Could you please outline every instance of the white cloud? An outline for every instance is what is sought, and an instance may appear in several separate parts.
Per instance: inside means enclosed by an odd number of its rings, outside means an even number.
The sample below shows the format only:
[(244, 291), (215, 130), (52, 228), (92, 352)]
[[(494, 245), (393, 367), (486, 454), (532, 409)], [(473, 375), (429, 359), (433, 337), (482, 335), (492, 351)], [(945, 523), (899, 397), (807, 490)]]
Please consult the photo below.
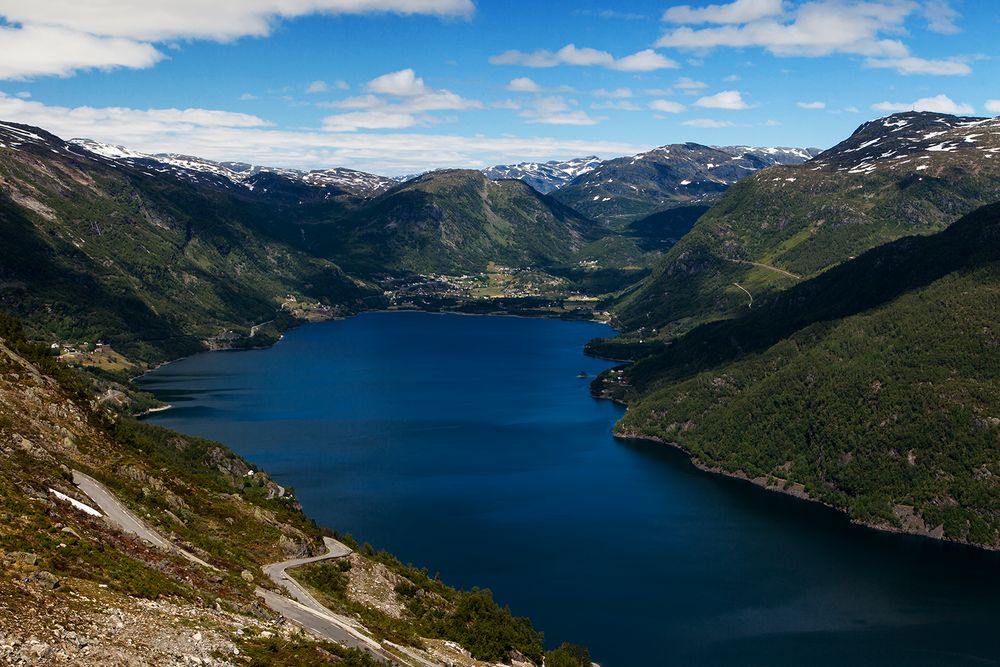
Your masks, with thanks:
[(604, 157), (635, 154), (647, 150), (652, 146), (600, 140), (559, 139), (542, 136), (467, 136), (431, 133), (391, 133), (296, 131), (278, 130), (261, 118), (231, 112), (200, 109), (146, 109), (49, 106), (34, 100), (20, 99), (0, 93), (0, 119), (40, 126), (65, 138), (84, 137), (127, 146), (145, 152), (176, 152), (223, 161), (240, 161), (261, 165), (310, 169), (340, 166), (387, 174), (411, 173), (444, 166), (473, 168), (523, 161), (542, 161), (594, 154)]
[(561, 65), (590, 66), (600, 66), (623, 71), (654, 71), (660, 69), (679, 67), (676, 62), (650, 49), (645, 50), (617, 59), (609, 52), (587, 47), (579, 47), (571, 43), (554, 52), (542, 49), (531, 52), (512, 50), (489, 57), (489, 63), (497, 65), (518, 65), (535, 68), (546, 68)]
[(620, 87), (612, 90), (604, 89), (597, 89), (592, 92), (595, 97), (610, 98), (616, 98), (618, 99), (629, 98), (633, 96), (633, 92), (630, 88), (624, 87)]
[(317, 80), (310, 83), (306, 88), (306, 92), (311, 94), (316, 93), (324, 93), (329, 92), (330, 88), (326, 82), (322, 80)]
[(701, 8), (693, 8), (687, 5), (675, 6), (666, 10), (663, 16), (664, 21), (680, 24), (691, 24), (714, 23), (719, 24), (744, 23), (768, 17), (780, 15), (783, 11), (782, 0), (736, 0), (732, 3), (720, 5), (711, 5)]
[(208, 2), (201, 0), (103, 0), (99, 2), (81, 2), (77, 0), (0, 0), (0, 43), (0, 78), (7, 79), (46, 75), (68, 76), (81, 69), (148, 68), (165, 57), (153, 44), (176, 40), (195, 39), (229, 41), (245, 36), (266, 36), (277, 21), (313, 14), (355, 14), (383, 12), (445, 16), (468, 16), (475, 10), (471, 0), (236, 0)]
[(722, 91), (713, 95), (701, 97), (695, 102), (695, 106), (706, 108), (713, 108), (735, 110), (747, 109), (749, 106), (742, 98), (741, 92), (729, 90), (727, 91)]
[(426, 118), (421, 119), (412, 114), (407, 113), (380, 111), (375, 110), (343, 113), (329, 116), (323, 119), (323, 130), (335, 132), (352, 132), (363, 129), (404, 129), (429, 122)]
[(796, 103), (799, 108), (810, 110), (820, 110), (826, 108), (826, 102), (818, 101), (804, 102), (801, 101)]
[(510, 80), (506, 88), (508, 91), (519, 92), (539, 92), (543, 89), (541, 86), (531, 79), (527, 77), (521, 77)]
[(909, 55), (908, 48), (900, 41), (885, 35), (895, 37), (902, 31), (904, 20), (918, 7), (914, 2), (889, 0), (848, 3), (834, 0), (816, 0), (798, 5), (788, 19), (782, 18), (762, 18), (714, 27), (695, 29), (685, 26), (671, 29), (660, 38), (656, 45), (662, 47), (705, 49), (717, 47), (761, 47), (778, 56), (821, 56), (837, 53), (853, 54), (874, 57), (904, 57)]
[(932, 97), (921, 98), (911, 103), (885, 102), (874, 104), (872, 108), (879, 111), (889, 112), (912, 111), (924, 111), (951, 114), (972, 114), (976, 111), (972, 105), (965, 103), (956, 103), (946, 95), (940, 94)]
[(872, 58), (866, 59), (866, 67), (894, 69), (901, 74), (906, 75), (923, 74), (921, 75), (960, 76), (971, 74), (972, 70), (967, 64), (953, 59), (929, 60), (917, 57), (907, 56), (909, 57), (876, 59)]
[(241, 101), (250, 101), (257, 100), (258, 96), (252, 93), (247, 92), (240, 95), (238, 99)]
[(28, 91), (20, 91), (16, 93), (16, 97), (24, 99), (31, 98), (33, 94)]
[(101, 69), (106, 70), (118, 67), (148, 68), (160, 61), (164, 56), (151, 45), (124, 38), (99, 36), (73, 31), (58, 27), (27, 25), (21, 28), (0, 26), (0, 53), (5, 54), (0, 60), (0, 79), (19, 79), (39, 75), (68, 76), (80, 69)]
[(662, 69), (675, 69), (679, 67), (678, 63), (662, 55), (651, 49), (647, 49), (617, 60), (609, 66), (612, 69), (630, 72), (643, 72), (654, 71)]
[(682, 90), (687, 90), (691, 91), (703, 89), (709, 86), (707, 83), (700, 81), (694, 80), (688, 77), (680, 77), (672, 87)]
[(992, 99), (985, 102), (984, 106), (987, 111), (991, 113), (1000, 113), (1000, 99)]
[(683, 125), (691, 127), (714, 129), (733, 127), (734, 123), (725, 120), (703, 119), (692, 119), (681, 122)]
[(52, 26), (89, 34), (120, 37), (151, 42), (181, 39), (206, 39), (218, 41), (228, 41), (244, 36), (265, 36), (270, 33), (277, 19), (288, 19), (314, 14), (333, 14), (395, 13), (407, 15), (468, 16), (475, 10), (471, 0), (238, 0), (207, 2), (200, 0), (103, 0), (99, 2), (81, 2), (77, 0), (0, 0), (0, 14), (12, 23)]
[(533, 98), (519, 114), (526, 122), (531, 123), (558, 125), (594, 125), (604, 119), (592, 117), (584, 111), (571, 109), (576, 103), (561, 96), (546, 96)]
[(450, 91), (430, 87), (410, 68), (377, 77), (366, 84), (365, 88), (371, 92), (338, 100), (319, 102), (317, 107), (352, 110), (345, 113), (331, 115), (324, 118), (324, 128), (332, 131), (347, 132), (363, 129), (401, 129), (440, 122), (440, 118), (426, 115), (427, 112), (450, 110), (455, 111), (482, 108), (481, 102), (464, 98)]
[(338, 79), (332, 84), (334, 89), (341, 90), (347, 90), (351, 87), (346, 81)]
[(626, 100), (607, 100), (603, 102), (590, 104), (590, 108), (596, 110), (611, 110), (634, 111), (640, 111), (641, 107), (634, 103)]
[(733, 82), (738, 81), (740, 80), (740, 76), (735, 74), (731, 74), (726, 76), (723, 80), (726, 82)]
[(654, 100), (648, 103), (649, 108), (658, 111), (668, 113), (678, 113), (686, 110), (686, 106), (677, 102), (666, 100)]
[(923, 12), (926, 20), (928, 29), (941, 34), (954, 34), (960, 31), (955, 21), (960, 15), (955, 9), (951, 7), (948, 0), (925, 0)]
[(413, 96), (425, 94), (430, 92), (422, 78), (417, 77), (413, 69), (408, 68), (399, 71), (385, 74), (373, 79), (366, 85), (366, 89), (372, 92), (395, 96)]

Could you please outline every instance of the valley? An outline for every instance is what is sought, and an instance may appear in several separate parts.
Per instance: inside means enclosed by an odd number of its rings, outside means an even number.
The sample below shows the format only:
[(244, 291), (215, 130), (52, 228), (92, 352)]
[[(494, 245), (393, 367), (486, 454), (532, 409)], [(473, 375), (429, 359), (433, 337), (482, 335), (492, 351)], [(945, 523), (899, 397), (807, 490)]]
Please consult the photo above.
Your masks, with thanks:
[[(454, 589), (416, 567), (340, 535), (354, 550), (349, 566), (318, 562), (301, 570), (310, 595), (366, 629), (381, 659), (406, 664), (542, 664), (580, 651), (545, 641), (509, 601), (557, 636), (639, 664), (654, 664), (648, 651), (618, 654), (615, 641), (592, 640), (590, 621), (538, 601), (530, 576), (511, 577), (477, 550), (475, 572), (453, 560), (466, 543), (416, 549), (430, 527), (399, 536), (392, 527), (418, 519), (385, 507), (392, 526), (373, 519), (360, 504), (400, 500), (387, 484), (422, 469), (429, 486), (409, 503), (503, 469), (557, 516), (569, 512), (532, 475), (501, 460), (465, 461), (453, 480), (396, 451), (414, 469), (390, 469), (362, 490), (334, 470), (332, 487), (281, 454), (334, 433), (345, 434), (344, 466), (356, 465), (351, 443), (403, 442), (429, 452), (448, 438), (398, 428), (399, 414), (420, 425), (444, 397), (469, 421), (485, 405), (506, 405), (504, 417), (481, 414), (485, 432), (507, 433), (503, 442), (531, 442), (548, 481), (564, 457), (582, 487), (599, 483), (573, 450), (547, 448), (579, 420), (582, 451), (617, 470), (616, 485), (658, 493), (631, 476), (650, 447), (676, 446), (666, 486), (686, 485), (681, 463), (828, 506), (859, 525), (987, 550), (1000, 549), (997, 313), (1000, 125), (996, 119), (907, 111), (866, 123), (829, 150), (672, 144), (629, 157), (432, 170), (401, 181), (348, 169), (294, 170), (138, 151), (82, 139), (65, 140), (36, 127), (0, 122), (0, 298), (4, 368), (0, 407), (6, 514), (0, 546), (10, 600), (41, 600), (38, 583), (99, 602), (107, 617), (87, 617), (84, 602), (65, 603), (80, 628), (143, 622), (157, 628), (145, 649), (168, 661), (178, 637), (163, 614), (212, 619), (198, 630), (212, 651), (189, 649), (198, 659), (282, 649), (305, 660), (329, 653), (336, 664), (371, 664), (372, 657), (304, 636), (263, 608), (253, 590), (261, 583), (277, 609), (281, 590), (255, 578), (265, 564), (314, 558), (331, 535), (309, 517), (358, 534), (415, 561), (443, 568)], [(233, 423), (196, 418), (216, 409), (211, 401), (188, 413), (192, 387), (156, 388), (156, 377), (221, 349), (280, 360), (299, 335), (307, 346), (294, 363), (327, 370), (310, 396), (340, 396), (344, 406), (312, 406), (301, 396), (269, 425), (264, 403), (244, 406), (254, 418)], [(50, 500), (49, 489), (83, 502), (71, 471), (93, 476), (182, 551), (161, 550)], [(569, 348), (556, 333), (528, 334), (488, 317), (457, 338), (455, 318), (368, 327), (366, 317), (419, 317), (426, 313), (532, 316), (575, 331)], [(504, 512), (489, 504), (451, 530), (466, 534)], [(361, 326), (362, 337), (317, 341), (310, 330)], [(395, 381), (404, 400), (385, 423), (367, 406), (389, 404)], [(55, 635), (44, 642), (54, 654), (81, 657), (83, 648)], [(400, 326), (410, 337), (356, 358), (346, 352), (385, 341)], [(502, 373), (485, 390), (463, 365), (485, 374), (493, 354)], [(508, 421), (523, 410), (492, 391), (539, 405), (540, 413)], [(246, 396), (265, 391), (282, 372), (280, 363), (261, 386), (249, 375)], [(104, 634), (101, 658), (134, 650)], [(340, 494), (346, 514), (326, 515), (322, 499)], [(834, 548), (871, 539), (839, 528)], [(28, 603), (7, 609), (45, 627)], [(720, 665), (737, 650), (724, 641), (714, 645)], [(632, 645), (654, 630), (634, 619)], [(806, 549), (784, 530), (770, 527), (789, 548)], [(428, 359), (392, 356), (413, 343)], [(10, 650), (20, 656), (43, 643), (38, 637)], [(460, 461), (446, 452), (435, 464), (445, 471)], [(544, 350), (567, 366), (552, 376)], [(306, 430), (318, 412), (339, 417)], [(731, 501), (707, 494), (713, 513)], [(474, 588), (485, 575), (499, 596)], [(394, 591), (358, 592), (389, 580)], [(212, 361), (192, 378), (216, 377)], [(660, 557), (669, 559), (678, 543), (667, 539)], [(576, 529), (562, 537), (587, 550)], [(450, 345), (465, 357), (434, 356)], [(440, 414), (429, 429), (451, 429)], [(633, 492), (621, 513), (642, 503)], [(536, 347), (529, 368), (516, 363)], [(635, 537), (643, 526), (616, 526)], [(488, 480), (499, 497), (505, 480)], [(571, 586), (588, 587), (581, 570)]]

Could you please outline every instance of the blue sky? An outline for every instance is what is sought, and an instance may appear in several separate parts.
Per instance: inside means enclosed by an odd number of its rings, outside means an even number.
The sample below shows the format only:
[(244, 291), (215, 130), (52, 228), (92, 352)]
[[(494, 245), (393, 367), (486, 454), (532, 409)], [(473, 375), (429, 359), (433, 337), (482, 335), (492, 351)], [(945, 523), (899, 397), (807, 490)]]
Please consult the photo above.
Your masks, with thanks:
[(828, 147), (868, 119), (912, 108), (976, 115), (1000, 115), (1000, 75), (996, 39), (1000, 31), (1000, 3), (993, 0), (743, 0), (716, 3), (457, 0), (100, 0), (0, 0), (0, 119), (37, 124), (66, 137), (84, 136), (148, 151), (184, 152), (211, 158), (310, 168), (344, 166), (393, 175), (440, 167), (477, 167), (522, 160), (561, 159), (589, 154), (611, 157), (676, 142)]

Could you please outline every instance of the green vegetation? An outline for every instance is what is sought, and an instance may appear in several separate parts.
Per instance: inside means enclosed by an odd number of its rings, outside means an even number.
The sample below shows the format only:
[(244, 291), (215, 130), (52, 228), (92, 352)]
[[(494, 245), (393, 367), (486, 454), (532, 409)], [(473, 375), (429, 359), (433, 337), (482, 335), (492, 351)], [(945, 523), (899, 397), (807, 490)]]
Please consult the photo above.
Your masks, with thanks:
[(542, 657), (542, 636), (532, 628), (529, 619), (513, 616), (508, 607), (500, 607), (487, 589), (456, 590), (429, 576), (426, 570), (403, 564), (385, 552), (376, 552), (367, 544), (361, 549), (364, 555), (387, 568), (402, 580), (394, 589), (406, 612), (400, 619), (353, 601), (347, 593), (349, 564), (346, 560), (316, 563), (297, 569), (294, 573), (296, 579), (318, 592), (333, 608), (357, 615), (377, 635), (401, 644), (418, 645), (421, 637), (454, 641), (470, 652), (476, 659), (492, 662), (508, 660), (514, 650), (540, 665)]
[(546, 667), (591, 667), (592, 664), (589, 652), (587, 648), (567, 643), (563, 643), (560, 647), (555, 650), (546, 652), (545, 657), (545, 663)]
[(104, 340), (133, 361), (161, 361), (205, 349), (205, 341), (233, 331), (213, 345), (222, 346), (272, 343), (273, 332), (248, 342), (250, 326), (273, 320), (287, 294), (299, 295), (349, 312), (379, 293), (347, 277), (334, 263), (304, 252), (292, 221), (301, 222), (304, 212), (242, 194), (82, 158), (39, 146), (37, 151), (5, 152), (0, 168), (6, 191), (0, 198), (0, 232), (6, 244), (0, 262), (0, 302), (26, 321), (32, 338), (77, 346)]
[(516, 266), (547, 265), (568, 259), (574, 251), (605, 233), (599, 227), (574, 211), (539, 193), (519, 180), (490, 181), (476, 170), (443, 170), (429, 173), (391, 189), (375, 198), (344, 219), (302, 229), (314, 251), (321, 256), (332, 258), (350, 271), (363, 275), (384, 272), (445, 273), (452, 274), (484, 272), (491, 261)]
[(993, 547), (1000, 547), (1000, 496), (996, 493), (1000, 456), (1000, 341), (996, 318), (1000, 308), (1000, 204), (982, 208), (934, 236), (907, 238), (872, 251), (794, 287), (742, 317), (699, 327), (626, 370), (626, 382), (608, 385), (610, 393), (628, 401), (631, 408), (616, 430), (621, 434), (650, 436), (679, 444), (710, 467), (743, 472), (772, 486), (799, 484), (809, 496), (840, 508), (859, 521), (914, 532), (938, 533), (950, 539)]
[(1000, 171), (983, 146), (956, 139), (956, 151), (927, 153), (919, 160), (883, 161), (873, 169), (851, 170), (837, 161), (854, 149), (865, 133), (824, 154), (824, 163), (766, 168), (732, 186), (668, 253), (643, 283), (614, 306), (619, 325), (628, 332), (644, 328), (645, 336), (675, 337), (705, 322), (739, 316), (747, 309), (748, 297), (733, 283), (738, 283), (753, 295), (755, 307), (798, 282), (794, 276), (809, 278), (874, 247), (905, 236), (938, 232), (963, 214), (1000, 199)]
[[(326, 667), (330, 665), (345, 667), (375, 667), (381, 664), (366, 653), (355, 649), (349, 649), (327, 642), (319, 642), (301, 636), (288, 640), (276, 637), (264, 638), (257, 636), (240, 641), (241, 655), (236, 659), (237, 663), (249, 667)], [(234, 659), (230, 656), (226, 656), (230, 660)]]

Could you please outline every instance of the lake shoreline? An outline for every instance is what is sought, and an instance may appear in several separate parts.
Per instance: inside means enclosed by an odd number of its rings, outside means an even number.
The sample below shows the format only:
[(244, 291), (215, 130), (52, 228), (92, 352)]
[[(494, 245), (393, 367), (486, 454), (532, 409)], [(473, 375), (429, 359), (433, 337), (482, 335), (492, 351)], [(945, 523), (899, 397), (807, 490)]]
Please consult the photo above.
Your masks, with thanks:
[[(851, 524), (879, 532), (926, 539), (945, 544), (967, 548), (986, 553), (1000, 553), (1000, 549), (947, 537), (943, 533), (942, 526), (929, 530), (925, 528), (916, 528), (910, 531), (905, 527), (861, 521), (852, 517), (843, 509), (809, 495), (801, 483), (793, 483), (786, 489), (784, 484), (790, 481), (779, 478), (760, 476), (753, 479), (743, 470), (731, 471), (718, 466), (710, 466), (702, 461), (694, 454), (678, 443), (668, 441), (658, 437), (646, 435), (636, 432), (620, 432), (614, 431), (613, 435), (615, 439), (625, 441), (639, 441), (652, 442), (670, 447), (683, 453), (694, 467), (700, 471), (749, 483), (763, 490), (788, 496), (798, 500), (822, 506), (831, 510), (848, 520)], [(627, 403), (621, 400), (608, 397), (594, 396), (603, 400), (610, 400), (627, 408)]]

